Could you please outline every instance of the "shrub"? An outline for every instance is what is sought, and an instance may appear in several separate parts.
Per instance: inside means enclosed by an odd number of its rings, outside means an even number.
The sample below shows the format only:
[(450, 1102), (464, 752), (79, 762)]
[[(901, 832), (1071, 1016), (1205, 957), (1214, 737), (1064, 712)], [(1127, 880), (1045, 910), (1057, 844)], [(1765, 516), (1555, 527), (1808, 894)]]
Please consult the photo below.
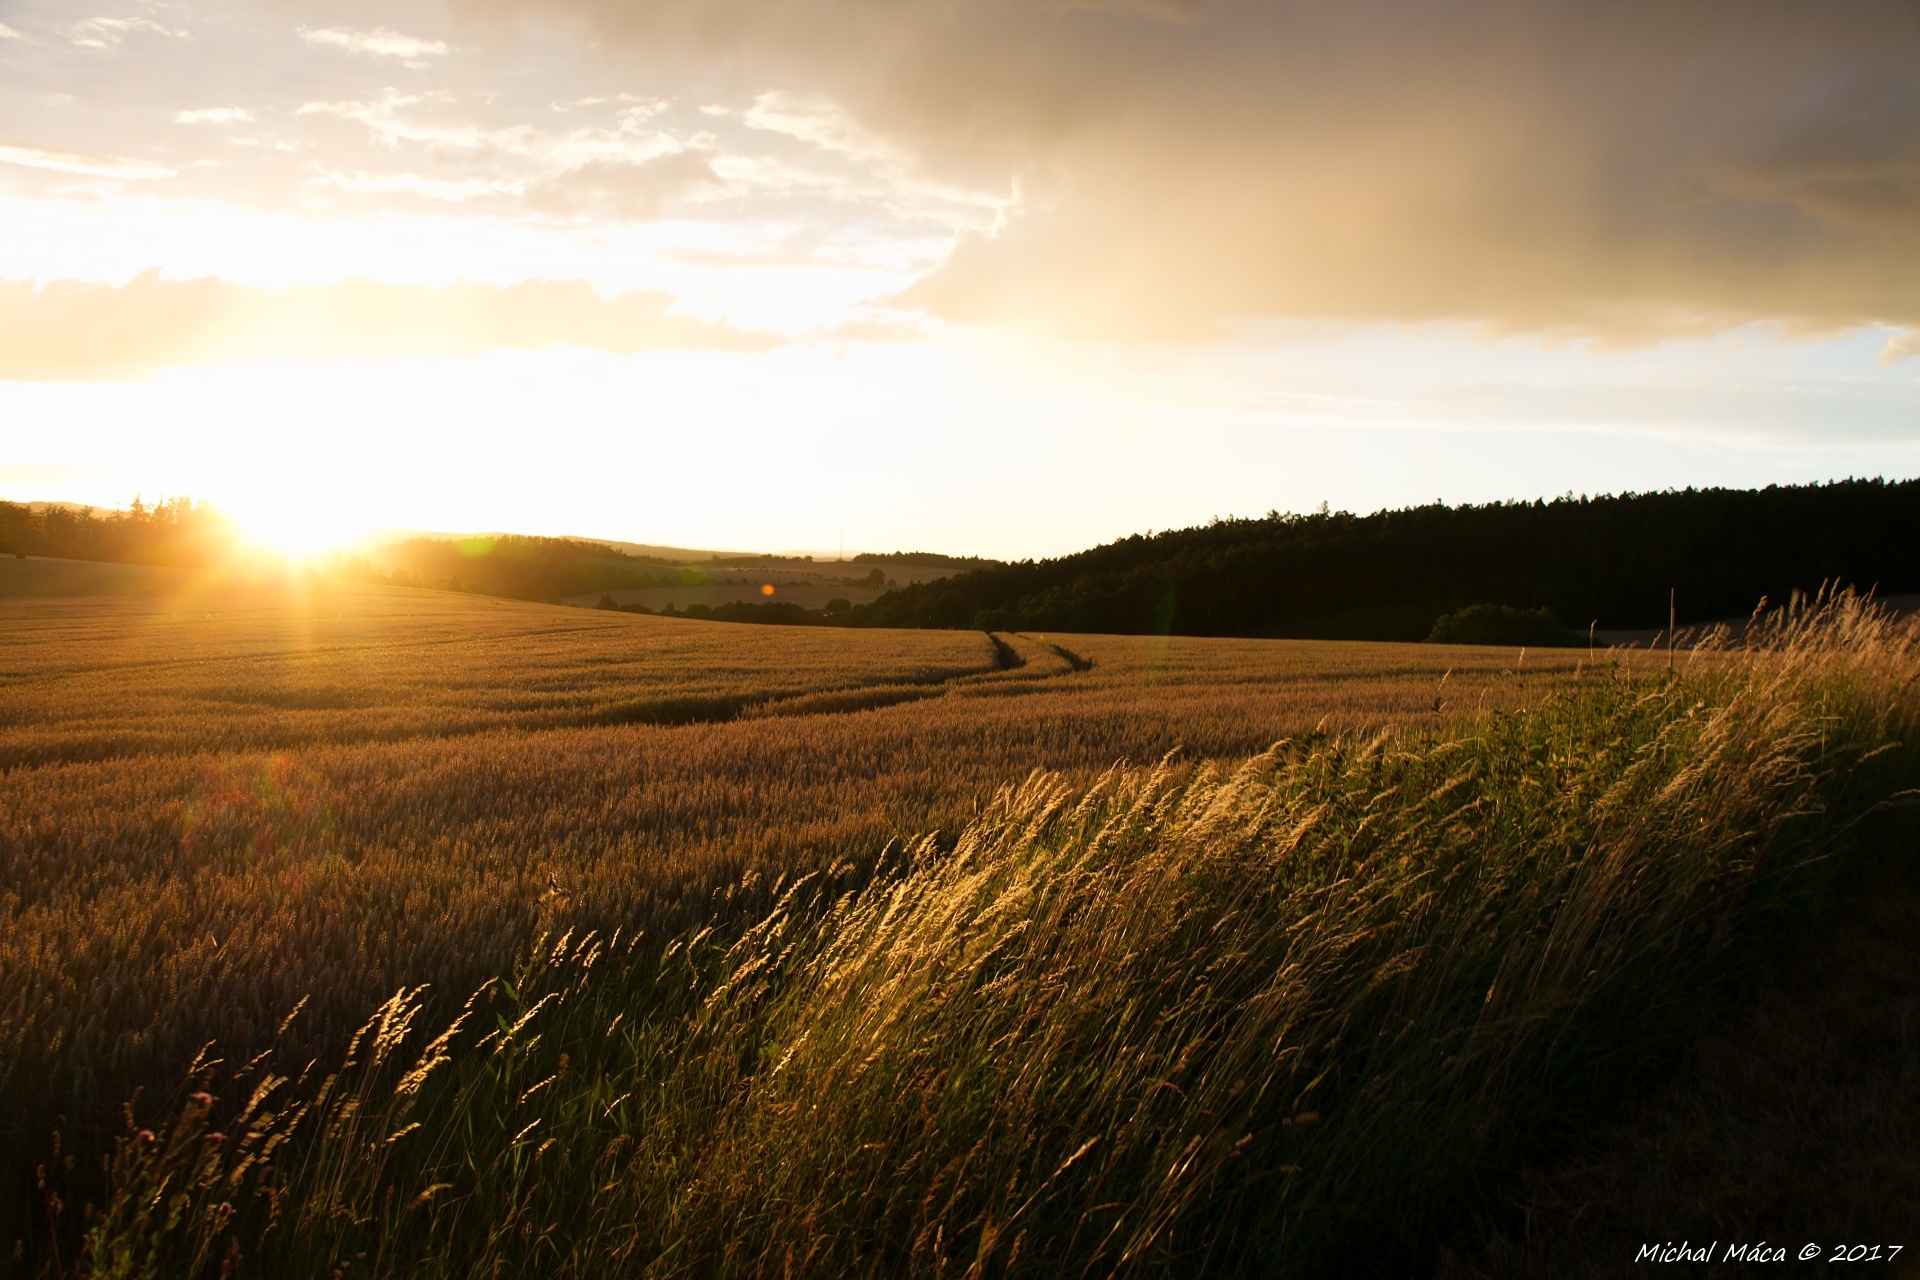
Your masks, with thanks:
[(1427, 643), (1557, 647), (1571, 645), (1575, 640), (1548, 609), (1522, 610), (1503, 605), (1475, 604), (1443, 616), (1436, 621), (1426, 638)]

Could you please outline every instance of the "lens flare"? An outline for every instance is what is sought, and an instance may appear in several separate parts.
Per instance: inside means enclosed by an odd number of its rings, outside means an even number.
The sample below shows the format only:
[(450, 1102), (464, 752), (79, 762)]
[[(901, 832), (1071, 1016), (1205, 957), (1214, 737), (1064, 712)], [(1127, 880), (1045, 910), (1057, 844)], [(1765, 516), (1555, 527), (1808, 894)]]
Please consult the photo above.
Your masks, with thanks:
[(311, 559), (356, 543), (366, 532), (338, 513), (320, 510), (298, 503), (277, 504), (250, 503), (235, 507), (232, 513), (240, 532), (249, 544), (296, 559)]

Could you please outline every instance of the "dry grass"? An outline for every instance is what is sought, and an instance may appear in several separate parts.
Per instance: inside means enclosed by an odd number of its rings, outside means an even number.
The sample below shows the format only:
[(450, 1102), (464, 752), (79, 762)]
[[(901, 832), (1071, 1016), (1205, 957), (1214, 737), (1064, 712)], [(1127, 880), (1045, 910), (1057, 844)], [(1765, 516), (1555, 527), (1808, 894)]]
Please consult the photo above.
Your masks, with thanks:
[(240, 1055), (255, 1051), (292, 1002), (310, 996), (307, 1047), (337, 1046), (371, 1003), (404, 981), (462, 990), (510, 962), (542, 926), (660, 927), (705, 911), (711, 895), (752, 870), (770, 877), (844, 858), (869, 861), (889, 840), (928, 830), (956, 831), (996, 787), (1039, 767), (1085, 778), (1119, 760), (1243, 755), (1319, 724), (1353, 730), (1435, 713), (1436, 698), (1474, 708), (1531, 696), (1510, 671), (1515, 654), (1284, 642), (1073, 638), (1095, 665), (1082, 673), (1040, 640), (1007, 637), (1026, 663), (1004, 671), (981, 633), (839, 631), (682, 622), (378, 587), (309, 588), (205, 582), (157, 571), (148, 593), (2, 601), (0, 780), (0, 1096), (12, 1116), (54, 1114), (80, 1130), (100, 1124), (132, 1086), (170, 1077), (209, 1039)]
[[(201, 1070), (210, 1091), (171, 1113), (148, 1102), (115, 1148), (106, 1210), (88, 1220), (83, 1262), (100, 1273), (328, 1275), (723, 1275), (1396, 1274), (1417, 1263), (1444, 1226), (1485, 1199), (1487, 1178), (1571, 1134), (1685, 1044), (1728, 987), (1878, 853), (1888, 798), (1913, 777), (1920, 648), (1913, 633), (1843, 602), (1775, 629), (1763, 647), (1675, 681), (1612, 670), (1565, 682), (1524, 710), (1353, 739), (1311, 735), (1236, 765), (1109, 773), (1088, 784), (1043, 775), (996, 792), (952, 843), (928, 839), (870, 869), (839, 860), (809, 875), (743, 876), (707, 919), (665, 938), (567, 929), (529, 948), (453, 1017), (409, 987), (388, 1001), (330, 1074), (303, 1072), (285, 1046), (245, 1067)], [(952, 703), (1020, 704), (981, 680)], [(875, 721), (949, 701), (943, 698), (871, 714)]]

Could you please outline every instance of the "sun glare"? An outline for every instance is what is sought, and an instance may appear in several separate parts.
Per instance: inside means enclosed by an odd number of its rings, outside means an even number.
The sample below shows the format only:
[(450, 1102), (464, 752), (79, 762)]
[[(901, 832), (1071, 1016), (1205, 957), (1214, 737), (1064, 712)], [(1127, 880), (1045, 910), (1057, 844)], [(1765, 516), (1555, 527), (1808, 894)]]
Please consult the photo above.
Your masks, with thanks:
[(295, 504), (284, 507), (235, 505), (234, 520), (249, 545), (297, 560), (312, 559), (354, 544), (365, 532), (333, 514), (310, 510)]

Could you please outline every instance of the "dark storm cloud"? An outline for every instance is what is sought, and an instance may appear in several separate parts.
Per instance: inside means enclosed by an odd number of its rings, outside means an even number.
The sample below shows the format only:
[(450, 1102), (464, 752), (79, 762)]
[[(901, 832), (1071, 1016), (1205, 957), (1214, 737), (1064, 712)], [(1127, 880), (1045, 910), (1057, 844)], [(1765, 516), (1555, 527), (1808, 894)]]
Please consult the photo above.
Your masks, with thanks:
[(1138, 337), (1207, 333), (1220, 318), (1250, 315), (1469, 320), (1498, 328), (1635, 338), (1769, 319), (1807, 328), (1920, 321), (1920, 26), (1913, 4), (1882, 0), (1794, 3), (1583, 2), (1027, 3), (974, 0), (539, 0), (514, 12), (583, 19), (659, 82), (821, 94), (911, 153), (929, 176), (963, 183), (1015, 177), (1024, 200), (999, 232), (966, 237), (949, 263), (902, 299), (949, 318)]

